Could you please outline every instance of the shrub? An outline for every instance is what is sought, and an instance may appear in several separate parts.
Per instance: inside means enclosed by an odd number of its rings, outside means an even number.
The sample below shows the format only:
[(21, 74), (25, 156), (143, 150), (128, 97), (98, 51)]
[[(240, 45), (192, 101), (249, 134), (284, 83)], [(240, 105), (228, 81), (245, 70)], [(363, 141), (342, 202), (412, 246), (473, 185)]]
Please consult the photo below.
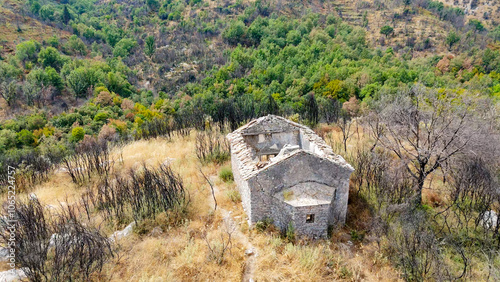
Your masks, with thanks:
[(185, 190), (183, 182), (180, 176), (174, 172), (169, 166), (162, 165), (158, 168), (151, 168), (145, 165), (139, 170), (131, 170), (123, 177), (116, 175), (112, 178), (108, 176), (102, 178), (96, 197), (96, 208), (104, 212), (104, 216), (107, 220), (122, 219), (127, 216), (126, 211), (131, 211), (133, 219), (137, 222), (155, 218), (160, 213), (166, 212), (172, 225), (182, 222), (187, 211), (186, 209), (189, 203), (189, 196)]
[(23, 129), (17, 134), (18, 142), (26, 146), (31, 146), (35, 144), (35, 139), (33, 133), (30, 131)]
[(116, 44), (113, 51), (113, 55), (116, 57), (127, 57), (129, 54), (132, 48), (136, 46), (137, 44), (137, 42), (135, 40), (127, 38), (123, 38)]
[(273, 220), (269, 218), (266, 218), (262, 220), (257, 222), (255, 225), (256, 230), (260, 232), (265, 232), (273, 224)]
[(231, 44), (235, 45), (242, 42), (244, 38), (244, 36), (246, 32), (246, 28), (245, 24), (241, 21), (234, 21), (223, 31), (222, 36), (225, 40)]
[(296, 238), (295, 229), (295, 228), (292, 222), (289, 222), (289, 223), (285, 231), (285, 237), (289, 242), (294, 243)]
[(394, 32), (394, 29), (392, 27), (388, 26), (384, 26), (380, 29), (380, 33), (386, 36), (387, 37)]
[(27, 128), (30, 130), (34, 130), (39, 129), (44, 127), (46, 123), (46, 121), (44, 117), (40, 115), (32, 115), (27, 118)]
[(219, 173), (219, 177), (225, 182), (233, 181), (234, 179), (233, 174), (231, 168), (225, 167), (223, 167)]
[(135, 105), (133, 101), (127, 98), (126, 98), (122, 100), (121, 106), (122, 110), (130, 110), (134, 109), (134, 105)]
[(96, 99), (95, 98), (96, 103), (106, 106), (112, 105), (113, 101), (113, 96), (107, 91), (101, 91), (98, 95)]
[(238, 190), (234, 189), (232, 189), (227, 191), (226, 190), (226, 195), (232, 202), (237, 203), (241, 201), (241, 196)]
[(97, 122), (106, 121), (109, 117), (108, 113), (106, 112), (100, 112), (95, 115), (93, 120)]
[(83, 140), (84, 136), (85, 136), (85, 132), (83, 128), (81, 127), (75, 127), (74, 129), (73, 127), (71, 134), (70, 141), (74, 142), (78, 142), (82, 140)]
[[(44, 213), (44, 207), (37, 199), (31, 199), (27, 202), (17, 202), (13, 213), (6, 209), (0, 221), (1, 228), (0, 237), (4, 244), (10, 243), (11, 233), (6, 227), (15, 222), (14, 230), (16, 241), (14, 247), (16, 251), (16, 267), (22, 268), (30, 281), (89, 281), (91, 275), (102, 270), (103, 265), (114, 255), (109, 240), (95, 228), (81, 222), (74, 207), (63, 208), (59, 213), (47, 217)], [(12, 222), (7, 220), (9, 215)]]
[(17, 136), (15, 132), (11, 130), (7, 129), (2, 129), (4, 130), (0, 130), (0, 152), (4, 152), (16, 146), (17, 140)]
[(61, 56), (57, 50), (53, 47), (46, 47), (48, 48), (44, 48), (39, 52), (38, 56), (38, 60), (44, 68), (49, 67), (51, 67), (59, 71), (63, 64), (63, 61)]
[(98, 136), (98, 140), (113, 141), (114, 141), (117, 139), (117, 135), (116, 130), (115, 128), (108, 125), (104, 125), (101, 129)]
[(102, 141), (98, 141), (91, 137), (84, 137), (83, 141), (78, 144), (75, 150), (75, 154), (71, 155), (64, 159), (64, 165), (73, 182), (79, 184), (81, 184), (90, 179), (93, 173), (96, 173), (100, 175), (106, 175), (109, 173), (111, 164), (107, 142)]
[(205, 131), (198, 131), (196, 137), (196, 154), (199, 160), (204, 163), (215, 162), (213, 163), (221, 164), (225, 162), (230, 159), (230, 150), (228, 141), (227, 141), (220, 131), (219, 127), (214, 127), (216, 128)]

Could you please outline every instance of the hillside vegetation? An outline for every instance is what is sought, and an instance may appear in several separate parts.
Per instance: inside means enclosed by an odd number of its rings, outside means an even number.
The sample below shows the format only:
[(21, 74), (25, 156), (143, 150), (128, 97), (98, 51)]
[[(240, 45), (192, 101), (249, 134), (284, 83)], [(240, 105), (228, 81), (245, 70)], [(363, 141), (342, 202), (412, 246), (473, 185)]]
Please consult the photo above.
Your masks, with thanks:
[[(34, 253), (33, 257), (20, 257), (16, 267), (29, 269), (28, 278), (33, 281), (62, 280), (270, 280), (500, 280), (500, 221), (494, 218), (500, 211), (500, 49), (499, 4), (491, 0), (467, 1), (399, 0), (286, 1), (278, 0), (149, 0), (141, 1), (61, 0), (0, 0), (0, 182), (3, 199), (7, 199), (10, 167), (16, 168), (18, 234), (26, 243), (16, 247), (19, 254)], [(344, 228), (332, 229), (327, 240), (312, 241), (295, 237), (293, 227), (280, 231), (268, 220), (248, 227), (231, 176), (229, 147), (223, 136), (254, 118), (273, 113), (310, 126), (356, 169), (351, 179), (348, 222)], [(105, 239), (134, 222), (133, 235), (114, 241)], [(9, 232), (0, 232), (0, 237), (7, 241)], [(81, 248), (72, 247), (75, 240), (82, 241)]]

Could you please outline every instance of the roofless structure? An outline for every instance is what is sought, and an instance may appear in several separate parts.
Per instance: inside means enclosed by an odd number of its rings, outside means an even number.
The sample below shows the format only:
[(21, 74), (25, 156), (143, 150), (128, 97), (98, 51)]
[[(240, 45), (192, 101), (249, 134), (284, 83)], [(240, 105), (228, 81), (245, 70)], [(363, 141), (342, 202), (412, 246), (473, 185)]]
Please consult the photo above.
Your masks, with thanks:
[(307, 127), (278, 116), (269, 115), (254, 120), (231, 133), (227, 137), (231, 145), (231, 159), (234, 177), (241, 195), (243, 207), (247, 213), (250, 225), (266, 218), (272, 219), (275, 225), (282, 229), (286, 229), (292, 223), (297, 234), (312, 237), (326, 237), (329, 225), (341, 225), (345, 224), (348, 198), (349, 178), (354, 169), (340, 156), (335, 154), (331, 148), (313, 131)]

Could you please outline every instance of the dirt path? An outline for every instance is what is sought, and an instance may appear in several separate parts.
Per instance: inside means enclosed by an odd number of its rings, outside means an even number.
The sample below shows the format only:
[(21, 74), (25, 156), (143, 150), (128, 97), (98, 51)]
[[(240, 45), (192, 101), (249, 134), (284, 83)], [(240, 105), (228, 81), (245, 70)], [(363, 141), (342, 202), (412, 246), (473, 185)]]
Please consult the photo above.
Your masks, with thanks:
[[(239, 227), (232, 216), (232, 212), (227, 210), (222, 207), (218, 205), (217, 208), (221, 214), (226, 225), (228, 229), (232, 231), (232, 238), (237, 241), (241, 243), (245, 248), (245, 254), (246, 258), (245, 267), (242, 279), (243, 282), (253, 282), (253, 275), (255, 270), (256, 264), (256, 258), (258, 255), (257, 248), (254, 247), (250, 241), (247, 235), (240, 231)], [(219, 188), (214, 184), (217, 177), (211, 175), (210, 180), (212, 183), (216, 197), (220, 192)], [(210, 195), (210, 200), (213, 204), (213, 199)]]

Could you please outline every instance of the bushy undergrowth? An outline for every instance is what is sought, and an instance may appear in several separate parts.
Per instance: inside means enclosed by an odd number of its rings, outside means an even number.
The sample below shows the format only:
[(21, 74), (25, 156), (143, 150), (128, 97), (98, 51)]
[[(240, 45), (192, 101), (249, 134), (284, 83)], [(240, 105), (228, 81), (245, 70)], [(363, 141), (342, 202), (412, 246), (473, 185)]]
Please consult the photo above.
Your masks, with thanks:
[(229, 182), (234, 180), (233, 172), (232, 172), (231, 168), (228, 167), (224, 167), (220, 170), (219, 174), (219, 178), (225, 182)]
[(71, 177), (72, 181), (77, 184), (82, 184), (89, 181), (94, 173), (95, 174), (104, 175), (108, 173), (111, 168), (112, 164), (109, 153), (108, 143), (103, 140), (97, 140), (91, 137), (85, 139), (80, 143), (77, 146), (74, 153), (65, 158), (63, 162), (65, 168), (67, 172)]
[(98, 183), (96, 195), (90, 194), (90, 201), (98, 210), (102, 211), (105, 218), (111, 221), (123, 222), (128, 217), (132, 217), (134, 221), (138, 222), (151, 218), (153, 219), (160, 213), (166, 212), (174, 224), (181, 221), (184, 218), (189, 201), (189, 196), (184, 186), (183, 180), (168, 165), (160, 165), (157, 169), (143, 165), (140, 169), (136, 170), (131, 169), (124, 175), (107, 175), (102, 181)]
[(230, 159), (230, 146), (228, 141), (225, 137), (221, 129), (222, 126), (218, 125), (215, 125), (210, 128), (206, 130), (202, 131), (197, 131), (196, 138), (196, 155), (202, 163), (208, 163), (213, 162), (219, 164), (223, 163)]
[[(473, 266), (470, 261), (480, 253), (489, 254), (496, 258), (500, 246), (498, 233), (499, 223), (486, 225), (483, 215), (497, 206), (500, 199), (498, 191), (491, 190), (495, 182), (488, 169), (480, 160), (474, 158), (462, 160), (452, 169), (458, 174), (445, 184), (451, 192), (451, 199), (440, 207), (432, 208), (424, 204), (416, 205), (414, 201), (416, 190), (410, 176), (402, 169), (397, 169), (393, 156), (376, 150), (372, 151), (361, 151), (347, 158), (357, 170), (353, 173), (351, 192), (366, 200), (371, 210), (373, 219), (371, 225), (365, 227), (368, 232), (378, 237), (386, 254), (402, 272), (404, 280), (410, 281), (462, 279), (471, 273)], [(448, 261), (446, 256), (454, 256), (454, 260)], [(498, 266), (492, 258), (489, 263)]]
[(16, 202), (14, 214), (10, 214), (5, 209), (4, 214), (12, 217), (8, 219), (5, 217), (0, 220), (0, 239), (7, 245), (13, 230), (16, 240), (14, 244), (16, 267), (22, 268), (30, 281), (57, 281), (90, 280), (93, 274), (101, 271), (104, 265), (114, 254), (109, 240), (99, 230), (84, 222), (79, 218), (77, 208), (71, 206), (63, 207), (61, 212), (47, 214), (42, 204), (36, 199), (31, 199), (26, 202)]

